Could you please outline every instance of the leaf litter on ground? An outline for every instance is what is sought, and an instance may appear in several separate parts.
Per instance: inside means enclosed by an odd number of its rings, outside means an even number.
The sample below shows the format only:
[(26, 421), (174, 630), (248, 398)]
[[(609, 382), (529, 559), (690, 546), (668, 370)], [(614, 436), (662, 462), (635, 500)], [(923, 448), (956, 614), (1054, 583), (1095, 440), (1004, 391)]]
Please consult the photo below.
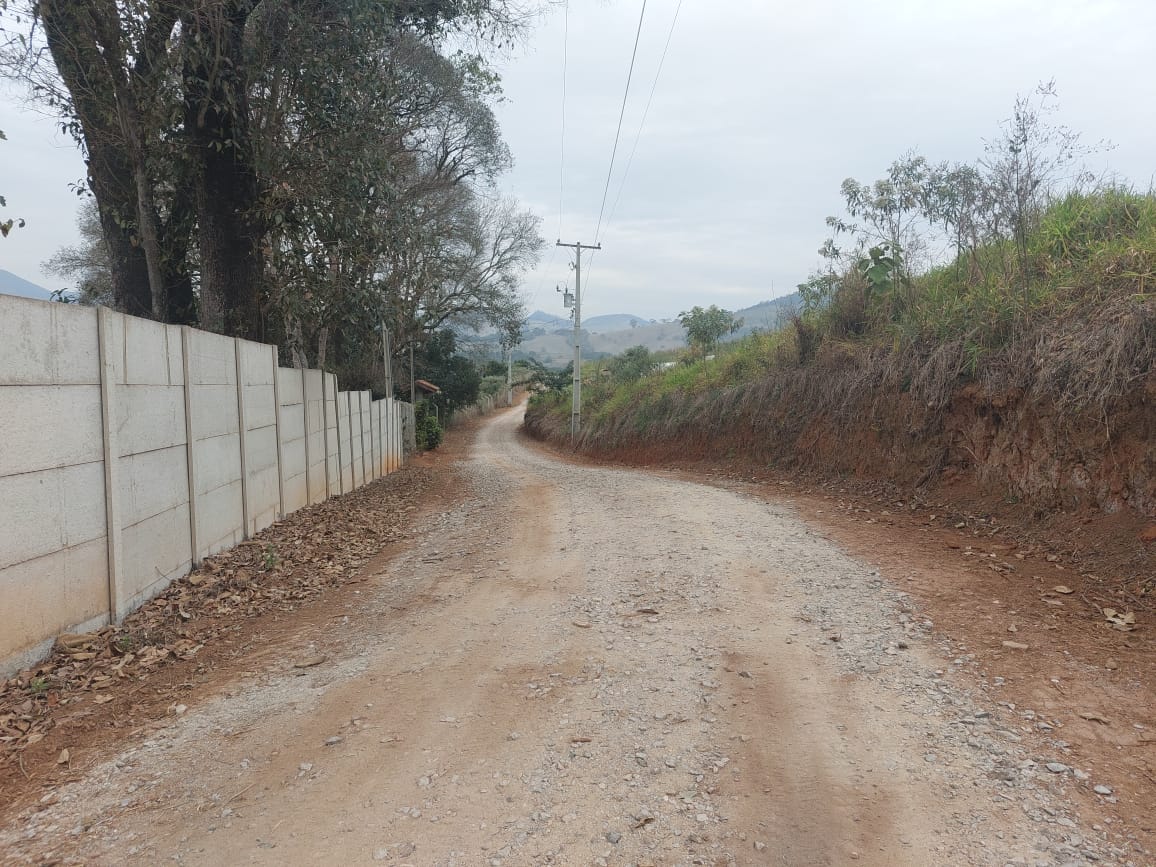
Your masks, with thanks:
[(49, 658), (0, 682), (0, 764), (6, 764), (27, 747), (39, 742), (55, 725), (62, 710), (91, 697), (92, 704), (105, 705), (115, 700), (116, 688), (146, 681), (152, 674), (180, 660), (190, 660), (224, 634), (236, 632), (246, 620), (270, 611), (290, 612), (330, 588), (357, 581), (357, 571), (389, 544), (404, 538), (417, 514), (419, 500), (432, 484), (433, 472), (412, 464), (361, 489), (299, 510), (231, 549), (205, 558), (194, 572), (173, 582), (165, 591), (117, 624), (87, 633), (59, 635)]

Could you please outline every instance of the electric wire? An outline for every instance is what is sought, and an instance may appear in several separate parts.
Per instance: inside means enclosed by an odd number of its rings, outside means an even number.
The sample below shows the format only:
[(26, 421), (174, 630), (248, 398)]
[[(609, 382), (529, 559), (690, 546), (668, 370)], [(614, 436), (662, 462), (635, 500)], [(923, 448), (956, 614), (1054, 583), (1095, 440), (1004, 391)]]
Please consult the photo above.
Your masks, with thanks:
[(612, 222), (622, 195), (652, 103), (677, 23), (683, 0), (679, 0), (677, 5), (649, 95), (627, 163), (609, 216), (606, 221), (607, 225)]
[[(669, 49), (682, 6), (683, 0), (678, 0), (654, 79), (636, 136), (609, 215), (606, 220), (606, 227), (612, 222), (618, 206), (653, 100)], [(593, 262), (597, 251), (592, 251), (588, 267), (588, 276), (593, 270)], [(590, 282), (589, 275), (587, 281), (588, 287)]]
[(594, 238), (594, 243), (597, 244), (604, 214), (618, 146), (626, 108), (644, 18), (646, 9), (646, 0), (643, 0), (625, 87), (611, 158)]
[[(564, 208), (565, 153), (568, 61), (569, 0), (564, 3), (564, 20), (561, 89), (561, 107), (559, 147), (560, 151), (559, 168), (558, 228), (557, 233), (559, 241), (561, 237)], [(543, 285), (538, 294), (541, 295), (548, 287), (550, 270), (556, 257), (558, 248), (554, 245), (544, 270)]]
[(564, 32), (562, 70), (561, 124), (560, 143), (559, 190), (558, 238), (561, 239), (564, 202), (566, 116), (568, 59), (568, 24), (569, 0), (565, 1), (564, 8)]

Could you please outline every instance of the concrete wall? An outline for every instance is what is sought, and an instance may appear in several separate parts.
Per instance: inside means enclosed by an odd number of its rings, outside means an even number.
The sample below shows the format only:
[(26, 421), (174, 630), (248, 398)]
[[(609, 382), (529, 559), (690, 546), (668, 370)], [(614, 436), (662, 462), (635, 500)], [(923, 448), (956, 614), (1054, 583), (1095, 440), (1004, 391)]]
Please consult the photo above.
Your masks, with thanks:
[(393, 400), (373, 401), (370, 392), (340, 392), (333, 373), (278, 368), (275, 347), (122, 315), (111, 311), (0, 295), (0, 677), (42, 657), (61, 632), (91, 629), (118, 620), (161, 591), (207, 555), (231, 547), (297, 509), (352, 490), (401, 466), (410, 406)]
[(24, 663), (43, 650), (43, 641), (74, 624), (93, 624), (108, 616), (108, 548), (100, 351), (96, 310), (59, 304), (38, 303), (0, 294), (0, 615), (0, 659), (14, 657)]

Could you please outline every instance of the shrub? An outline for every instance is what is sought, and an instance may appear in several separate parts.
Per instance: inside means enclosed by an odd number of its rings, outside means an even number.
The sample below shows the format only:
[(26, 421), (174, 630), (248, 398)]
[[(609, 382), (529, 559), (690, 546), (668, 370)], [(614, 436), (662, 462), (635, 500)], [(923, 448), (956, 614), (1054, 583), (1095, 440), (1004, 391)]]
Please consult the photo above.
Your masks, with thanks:
[(443, 436), (443, 430), (437, 417), (431, 410), (430, 404), (425, 401), (420, 401), (415, 408), (415, 431), (417, 448), (421, 451), (426, 451), (434, 449), (441, 443)]

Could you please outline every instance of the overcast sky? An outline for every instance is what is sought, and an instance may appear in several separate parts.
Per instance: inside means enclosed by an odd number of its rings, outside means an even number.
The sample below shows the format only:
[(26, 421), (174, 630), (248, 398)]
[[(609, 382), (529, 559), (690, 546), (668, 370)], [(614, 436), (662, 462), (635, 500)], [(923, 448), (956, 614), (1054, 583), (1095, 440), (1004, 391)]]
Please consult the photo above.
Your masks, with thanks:
[[(737, 309), (793, 290), (816, 264), (826, 216), (839, 210), (839, 184), (850, 175), (866, 182), (882, 175), (891, 161), (912, 148), (933, 160), (975, 160), (1019, 94), (1027, 94), (1042, 80), (1056, 78), (1061, 108), (1055, 119), (1083, 133), (1085, 140), (1111, 139), (1116, 148), (1093, 158), (1092, 169), (1114, 171), (1146, 189), (1156, 168), (1156, 118), (1151, 65), (1156, 3), (1146, 0), (811, 0), (806, 3), (684, 0), (669, 52), (617, 209), (609, 219), (678, 0), (649, 0), (600, 240), (604, 247), (584, 274), (584, 315), (622, 312), (652, 318), (668, 318), (697, 303)], [(558, 223), (564, 16), (559, 6), (500, 66), (507, 98), (497, 111), (517, 165), (501, 184), (541, 216), (546, 239), (593, 243), (641, 0), (570, 0), (563, 209)], [(0, 127), (10, 139), (0, 145), (0, 193), (9, 199), (4, 216), (24, 216), (29, 225), (0, 242), (0, 266), (52, 289), (61, 285), (40, 271), (40, 262), (74, 238), (75, 195), (68, 187), (85, 173), (75, 149), (47, 120), (20, 110), (18, 100), (0, 90)], [(531, 307), (565, 315), (554, 284), (573, 281), (567, 266), (572, 251), (550, 249), (524, 286)]]

